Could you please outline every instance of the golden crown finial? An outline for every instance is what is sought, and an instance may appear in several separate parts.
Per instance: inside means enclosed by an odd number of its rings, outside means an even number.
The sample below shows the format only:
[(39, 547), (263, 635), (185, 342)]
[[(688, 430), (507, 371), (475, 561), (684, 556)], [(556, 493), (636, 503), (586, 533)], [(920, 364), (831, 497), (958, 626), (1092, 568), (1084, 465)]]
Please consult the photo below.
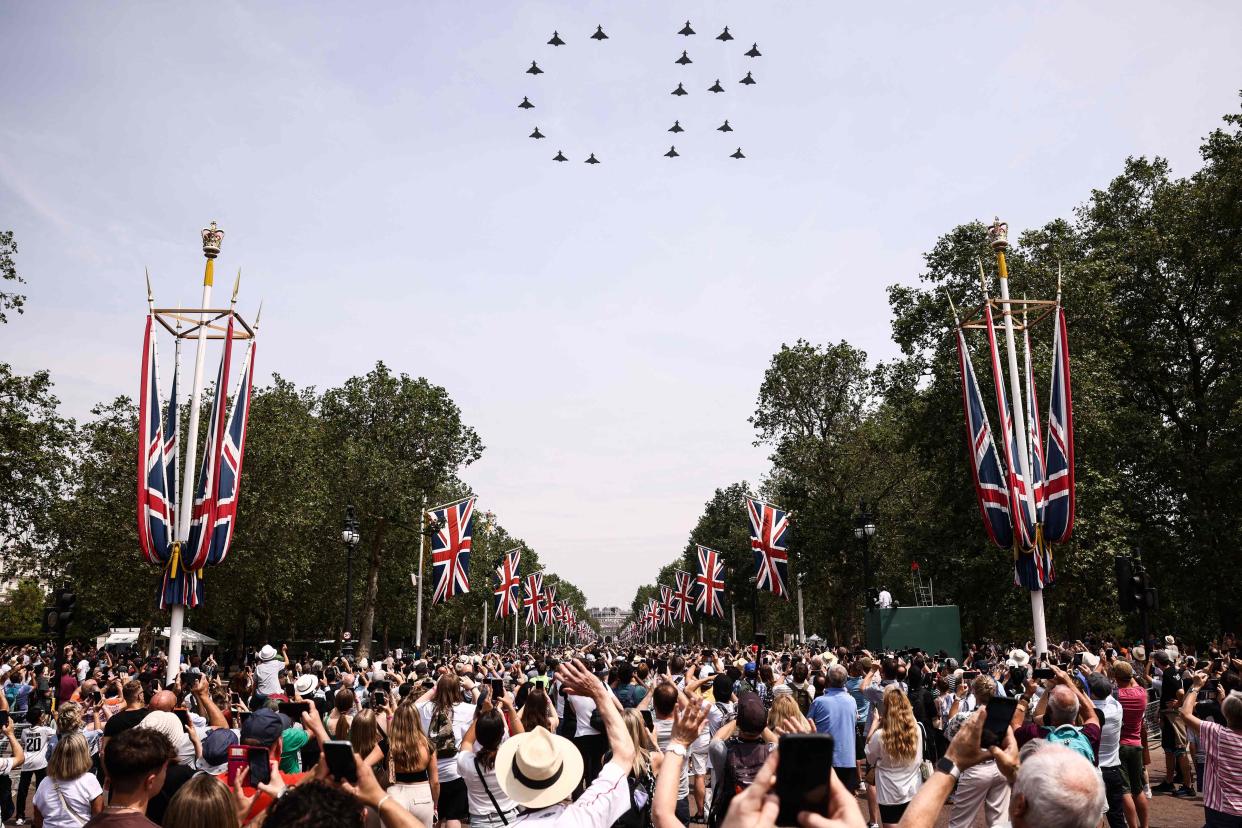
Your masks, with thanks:
[(209, 259), (213, 259), (217, 257), (220, 251), (222, 240), (224, 236), (224, 231), (219, 229), (215, 221), (211, 221), (209, 227), (201, 229), (202, 244), (205, 257)]

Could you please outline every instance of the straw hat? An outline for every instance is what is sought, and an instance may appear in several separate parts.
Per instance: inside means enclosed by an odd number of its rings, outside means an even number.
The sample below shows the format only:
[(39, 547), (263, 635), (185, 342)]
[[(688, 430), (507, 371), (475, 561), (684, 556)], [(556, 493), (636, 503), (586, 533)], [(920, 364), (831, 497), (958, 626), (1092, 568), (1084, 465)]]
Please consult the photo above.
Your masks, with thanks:
[(511, 737), (501, 744), (495, 759), (495, 773), (499, 785), (513, 801), (529, 809), (539, 809), (559, 803), (569, 797), (582, 778), (583, 770), (582, 755), (570, 740), (551, 733), (541, 726), (531, 731)]
[(1029, 654), (1020, 649), (1014, 649), (1009, 654), (1007, 662), (1008, 666), (1013, 667), (1025, 667), (1029, 662)]

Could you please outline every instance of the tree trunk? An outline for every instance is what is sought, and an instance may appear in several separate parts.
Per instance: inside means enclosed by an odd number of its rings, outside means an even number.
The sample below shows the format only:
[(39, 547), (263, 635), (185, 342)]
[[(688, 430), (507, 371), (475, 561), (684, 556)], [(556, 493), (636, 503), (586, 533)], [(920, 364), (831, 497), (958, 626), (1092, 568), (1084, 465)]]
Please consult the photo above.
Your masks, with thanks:
[(374, 539), (368, 551), (368, 566), (356, 652), (358, 658), (370, 657), (370, 645), (374, 629), (375, 609), (378, 590), (378, 580), (382, 557), (382, 551), (387, 522), (381, 519), (377, 525)]

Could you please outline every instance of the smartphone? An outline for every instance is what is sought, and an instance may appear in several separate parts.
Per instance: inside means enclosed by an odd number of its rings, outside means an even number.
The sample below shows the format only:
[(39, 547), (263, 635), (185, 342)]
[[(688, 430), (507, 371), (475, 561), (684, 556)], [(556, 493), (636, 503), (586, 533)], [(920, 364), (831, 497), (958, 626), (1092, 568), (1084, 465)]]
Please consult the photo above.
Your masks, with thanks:
[(1182, 677), (1181, 682), (1183, 691), (1188, 692), (1193, 688), (1195, 681), (1195, 677), (1192, 675)]
[(1048, 668), (1035, 668), (1032, 673), (1032, 677), (1037, 680), (1054, 679), (1056, 676), (1055, 670)]
[(302, 714), (309, 712), (310, 707), (310, 703), (306, 701), (295, 702), (291, 701), (282, 701), (278, 703), (278, 712), (285, 715), (294, 723), (300, 723)]
[(831, 800), (830, 775), (832, 766), (834, 742), (829, 734), (782, 734), (779, 744), (777, 777), (775, 788), (779, 803), (776, 826), (798, 826), (798, 813), (806, 811), (827, 817)]
[(382, 709), (386, 707), (388, 703), (388, 694), (384, 691), (372, 691), (368, 697), (369, 706), (373, 709)]
[(504, 679), (495, 678), (490, 680), (491, 692), (493, 703), (497, 700), (503, 698), (504, 694)]
[(270, 760), (268, 751), (264, 748), (256, 746), (235, 745), (229, 747), (227, 753), (227, 778), (231, 787), (234, 783), (239, 772), (244, 768), (248, 769), (246, 783), (248, 787), (254, 788), (261, 784), (270, 783)]
[(1218, 679), (1209, 679), (1205, 684), (1200, 694), (1199, 699), (1214, 699), (1219, 689), (1220, 683)]
[(970, 682), (972, 681), (980, 675), (979, 671), (964, 671), (961, 677), (963, 681)]
[(347, 781), (353, 783), (357, 781), (355, 760), (352, 745), (349, 741), (341, 741), (334, 740), (323, 743), (323, 750), (325, 759), (330, 775), (338, 781)]
[(1017, 704), (1017, 698), (994, 697), (986, 704), (986, 715), (980, 739), (980, 746), (985, 749), (992, 746), (1000, 746), (1004, 741), (1007, 730), (1013, 718)]
[(232, 705), (236, 706), (240, 706), (242, 704), (240, 695), (236, 692), (231, 692), (230, 695)]
[(248, 747), (244, 745), (234, 745), (227, 748), (227, 780), (230, 788), (234, 786), (238, 775), (242, 769), (248, 767)]
[(190, 721), (188, 711), (186, 708), (178, 707), (173, 710), (174, 714), (178, 717), (184, 727), (188, 729), (190, 726)]
[(649, 730), (653, 729), (654, 725), (653, 715), (651, 709), (642, 709), (641, 714), (642, 718), (647, 729)]
[(1083, 653), (1079, 652), (1074, 654), (1072, 661), (1072, 665), (1075, 667), (1079, 667), (1082, 665), (1083, 657)]
[(10, 715), (8, 711), (0, 711), (0, 728), (4, 728), (8, 726), (10, 719)]

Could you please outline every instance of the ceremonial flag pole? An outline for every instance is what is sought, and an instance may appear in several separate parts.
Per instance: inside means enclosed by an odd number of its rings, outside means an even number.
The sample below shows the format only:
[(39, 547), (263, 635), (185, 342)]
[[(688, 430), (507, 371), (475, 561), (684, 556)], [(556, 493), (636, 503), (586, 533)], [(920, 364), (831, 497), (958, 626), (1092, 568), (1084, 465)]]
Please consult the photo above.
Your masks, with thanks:
[[(180, 546), (188, 540), (194, 502), (194, 491), (201, 401), (208, 329), (206, 316), (200, 315), (194, 373), (191, 388), (186, 453), (177, 527), (175, 556), (180, 556)], [(224, 232), (213, 222), (201, 231), (203, 255), (206, 259), (200, 308), (209, 309), (214, 277), (214, 260), (218, 256)], [(166, 683), (172, 683), (179, 674), (179, 664), (186, 608), (184, 602), (171, 605)], [(232, 300), (236, 302), (236, 286)], [(232, 343), (226, 342), (225, 347), (229, 347)]]
[[(1005, 252), (1008, 247), (1008, 226), (997, 218), (989, 231), (990, 243), (997, 256), (998, 271), (1009, 372), (1010, 395), (1016, 441), (1020, 459), (1029, 457), (1026, 426), (1023, 408), (1012, 313), (1010, 300)], [(1036, 655), (1046, 653), (1048, 649), (1042, 590), (1030, 590)], [(1031, 497), (1032, 490), (1029, 463), (1023, 463), (1022, 476), (1024, 487), (1024, 498)], [(1012, 515), (1015, 522), (1022, 519), (1022, 515)]]
[(424, 581), (424, 556), (427, 539), (426, 526), (428, 496), (424, 494), (420, 516), (420, 537), (416, 610), (416, 647), (422, 648), (422, 613)]

